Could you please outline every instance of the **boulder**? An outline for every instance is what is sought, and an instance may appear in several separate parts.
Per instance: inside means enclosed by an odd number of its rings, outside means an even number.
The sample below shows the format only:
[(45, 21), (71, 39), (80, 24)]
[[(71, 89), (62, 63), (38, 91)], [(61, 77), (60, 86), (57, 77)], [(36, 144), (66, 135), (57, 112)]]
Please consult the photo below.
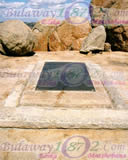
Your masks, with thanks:
[(48, 51), (49, 49), (49, 42), (48, 44), (50, 34), (51, 34), (58, 24), (59, 25), (61, 23), (60, 21), (53, 18), (46, 18), (36, 23), (32, 30), (33, 30), (33, 32), (35, 36), (36, 40), (36, 44), (34, 50), (35, 51)]
[(99, 26), (93, 29), (91, 33), (89, 34), (87, 38), (85, 38), (85, 39), (80, 50), (80, 52), (84, 52), (86, 53), (92, 51), (104, 51), (104, 47), (106, 39), (106, 34), (104, 26), (100, 25), (102, 26)]
[(123, 9), (127, 9), (128, 7), (128, 1), (126, 0), (106, 0), (108, 1), (104, 0), (92, 0), (91, 3), (92, 4), (96, 6), (107, 8), (112, 8)]
[(111, 44), (111, 47), (113, 51), (128, 51), (128, 9), (128, 0), (107, 0), (109, 1), (103, 0), (92, 0), (90, 7), (91, 22), (93, 27), (97, 26), (101, 25), (101, 24), (105, 26), (107, 35), (107, 42)]
[(111, 42), (112, 48), (112, 50), (117, 51), (124, 51), (128, 52), (128, 26), (116, 26), (112, 27), (108, 29), (106, 29), (107, 33), (107, 40), (110, 44)]
[[(128, 8), (128, 4), (123, 2), (123, 4), (120, 0), (114, 1), (116, 0), (102, 1), (100, 2), (95, 0), (95, 1), (93, 0), (90, 6), (90, 10), (91, 20), (93, 26), (96, 26), (101, 24), (107, 26), (113, 26), (122, 25), (120, 24), (126, 25), (127, 22), (128, 24), (128, 10), (125, 10)], [(128, 3), (128, 0), (127, 1)], [(127, 5), (124, 5), (125, 4)]]
[(56, 51), (73, 50), (80, 50), (81, 45), (83, 41), (88, 35), (91, 31), (92, 28), (91, 27), (90, 23), (81, 17), (71, 17), (70, 20), (64, 20), (61, 24), (56, 27), (54, 31), (53, 31), (49, 37), (49, 50), (52, 51)]
[(2, 52), (4, 54), (18, 56), (22, 56), (27, 55), (32, 52), (35, 44), (34, 37), (34, 36), (30, 28), (23, 22), (19, 20), (9, 20), (0, 24), (0, 52)]

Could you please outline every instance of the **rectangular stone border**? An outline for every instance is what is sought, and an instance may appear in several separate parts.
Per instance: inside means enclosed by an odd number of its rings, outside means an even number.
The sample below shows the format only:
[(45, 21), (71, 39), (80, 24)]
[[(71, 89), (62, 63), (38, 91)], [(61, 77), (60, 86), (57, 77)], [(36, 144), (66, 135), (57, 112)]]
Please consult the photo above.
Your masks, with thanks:
[[(22, 95), (24, 89), (28, 80), (30, 75), (29, 74), (25, 76), (27, 77), (23, 77), (22, 79), (17, 80), (17, 81), (14, 88), (12, 90), (8, 97), (4, 100), (3, 105), (5, 107), (18, 107), (20, 102), (20, 99)], [(30, 65), (24, 70), (25, 74), (26, 72), (30, 73), (33, 72), (34, 66), (36, 65)]]
[[(42, 129), (53, 129), (51, 128), (58, 129), (64, 128), (69, 129), (75, 129), (73, 128), (80, 129), (102, 129), (128, 129), (128, 110), (122, 110), (125, 103), (125, 101), (120, 96), (116, 87), (108, 87), (107, 85), (103, 84), (110, 97), (112, 101), (114, 104), (114, 108), (112, 109), (97, 108), (89, 109), (82, 109), (82, 110), (74, 108), (74, 109), (67, 108), (63, 109), (55, 108), (41, 108), (33, 106), (22, 106), (10, 108), (11, 107), (5, 107), (1, 108), (0, 113), (0, 127), (3, 128), (15, 128)], [(95, 64), (89, 63), (92, 64), (94, 69), (93, 71), (91, 67), (92, 72), (97, 72), (97, 74), (101, 81), (103, 83), (103, 81), (109, 79), (108, 75), (105, 74), (99, 65)], [(119, 111), (118, 105), (117, 107), (118, 104), (123, 107)], [(121, 99), (116, 100), (116, 96), (117, 96)]]
[(56, 129), (63, 128), (67, 129), (71, 128), (84, 129), (88, 128), (93, 129), (101, 129), (99, 128), (106, 129), (128, 129), (128, 111), (124, 110), (120, 110), (102, 109), (89, 109), (83, 110), (63, 109), (50, 109), (52, 110), (46, 109), (36, 108), (32, 106), (30, 107), (26, 107), (22, 106), (18, 108), (2, 108), (0, 114), (0, 128), (15, 128), (42, 129)]
[(122, 95), (127, 92), (128, 92), (128, 90), (123, 87), (123, 89), (120, 85), (116, 85), (110, 86), (104, 83), (106, 80), (113, 81), (113, 78), (109, 75), (106, 73), (105, 73), (104, 69), (103, 69), (97, 64), (92, 64), (96, 67), (92, 67), (95, 68), (95, 73), (96, 71), (98, 75), (108, 94), (110, 98), (113, 103), (114, 108), (117, 109), (123, 109), (127, 110), (128, 108), (128, 98), (127, 100), (125, 96)]
[[(92, 70), (93, 65), (89, 65), (91, 64), (87, 61), (85, 62), (77, 61), (58, 61), (61, 62), (72, 62), (85, 63), (88, 69), (91, 79), (96, 91), (95, 92), (87, 91), (62, 91), (43, 91), (35, 90), (37, 83), (39, 79), (40, 75), (41, 72), (45, 62), (57, 62), (56, 60), (52, 61), (46, 61), (38, 62), (35, 67), (34, 71), (31, 74), (27, 84), (24, 90), (20, 101), (20, 105), (25, 106), (33, 106), (37, 107), (37, 106), (45, 108), (50, 108), (54, 107), (61, 108), (104, 108), (111, 108), (113, 107), (111, 101), (101, 82), (96, 71), (93, 68)], [(95, 83), (95, 82), (98, 84), (97, 86)], [(70, 97), (71, 94), (71, 99)], [(73, 98), (73, 102), (72, 100)]]

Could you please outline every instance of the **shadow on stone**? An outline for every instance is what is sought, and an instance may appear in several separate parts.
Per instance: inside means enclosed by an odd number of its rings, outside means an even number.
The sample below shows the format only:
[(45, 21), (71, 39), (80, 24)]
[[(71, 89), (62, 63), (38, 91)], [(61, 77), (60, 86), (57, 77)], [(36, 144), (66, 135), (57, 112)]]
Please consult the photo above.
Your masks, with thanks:
[(81, 54), (86, 54), (86, 55), (90, 53), (93, 54), (102, 54), (103, 51), (101, 50), (95, 50), (88, 52), (80, 51)]
[(34, 51), (30, 52), (25, 55), (18, 55), (8, 52), (7, 51), (5, 55), (4, 53), (0, 51), (0, 55), (1, 54), (5, 56), (12, 57), (27, 57), (34, 56), (36, 53)]

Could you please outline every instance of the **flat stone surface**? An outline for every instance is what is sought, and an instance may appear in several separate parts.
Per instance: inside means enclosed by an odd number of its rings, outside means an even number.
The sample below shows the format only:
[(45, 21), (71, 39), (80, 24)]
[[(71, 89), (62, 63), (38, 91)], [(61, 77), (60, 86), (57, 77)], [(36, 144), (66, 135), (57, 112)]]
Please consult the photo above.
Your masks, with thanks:
[(24, 128), (28, 129), (31, 128), (35, 129), (52, 128), (56, 129), (65, 128), (65, 129), (74, 128), (80, 129), (80, 128), (84, 129), (89, 128), (95, 129), (94, 128), (100, 129), (102, 128), (109, 129), (127, 129), (128, 127), (128, 112), (127, 110), (107, 109), (78, 109), (68, 109), (70, 108), (64, 109), (47, 109), (43, 109), (38, 107), (32, 106), (27, 107), (21, 106), (22, 107), (12, 108), (1, 108), (0, 117), (0, 127), (3, 128)]
[[(9, 57), (0, 55), (0, 63), (1, 61), (0, 70), (0, 160), (42, 160), (40, 159), (49, 160), (67, 160), (71, 159), (80, 160), (103, 160), (101, 159), (110, 160), (128, 160), (128, 82), (128, 61), (127, 63), (128, 54), (123, 52), (117, 52), (105, 53), (98, 55), (83, 55), (78, 52), (37, 52), (37, 54), (31, 57)], [(82, 91), (44, 91), (44, 92), (35, 90), (42, 69), (45, 62), (54, 62), (78, 62), (86, 64), (90, 76), (96, 92)]]
[[(86, 63), (82, 61), (84, 63), (85, 63), (88, 69), (89, 74), (95, 89), (95, 91), (69, 91), (65, 90), (55, 91), (46, 90), (44, 91), (36, 90), (36, 88), (42, 69), (45, 63), (46, 62), (40, 61), (35, 65), (35, 69), (34, 70), (31, 74), (27, 84), (25, 88), (21, 97), (20, 105), (25, 106), (31, 106), (50, 107), (69, 108), (67, 107), (74, 108), (86, 108), (91, 107), (100, 108), (98, 107), (105, 108), (112, 108), (112, 104), (111, 101), (108, 96), (96, 72), (93, 68), (93, 64), (90, 63), (86, 61)], [(86, 80), (87, 84), (90, 85), (88, 79)], [(63, 62), (64, 64), (64, 61), (60, 61)], [(76, 64), (76, 61), (72, 61), (75, 62)], [(97, 83), (98, 85), (95, 84)]]
[[(0, 85), (1, 89), (0, 96), (0, 127), (23, 128), (35, 128), (33, 129), (42, 128), (85, 128), (103, 128), (118, 129), (116, 128), (124, 129), (128, 128), (128, 86), (128, 70), (127, 53), (121, 52), (117, 52), (105, 53), (97, 55), (84, 55), (77, 52), (37, 52), (37, 54), (31, 57), (9, 57), (0, 55), (0, 60), (1, 64), (0, 69)], [(43, 66), (46, 61), (55, 62), (78, 62), (86, 64), (93, 84), (96, 90), (94, 93), (87, 91), (86, 94), (82, 91), (71, 92), (65, 91), (43, 91), (45, 92), (35, 90)]]
[(45, 62), (45, 63), (42, 70), (40, 74), (40, 77), (37, 84), (36, 89), (36, 90), (40, 90), (42, 91), (46, 90), (53, 91), (57, 90), (60, 91), (95, 91), (95, 89), (92, 82), (87, 68), (85, 64), (86, 63), (66, 62)]
[(92, 129), (86, 129), (82, 130), (70, 129), (65, 130), (63, 129), (58, 130), (50, 129), (41, 130), (23, 129), (0, 129), (0, 160), (37, 160), (41, 159), (48, 160), (67, 160), (71, 159), (80, 160), (88, 160), (92, 159), (99, 160), (105, 159), (109, 160), (116, 159), (123, 160), (121, 159), (128, 160), (128, 130), (108, 130), (102, 129), (98, 130)]

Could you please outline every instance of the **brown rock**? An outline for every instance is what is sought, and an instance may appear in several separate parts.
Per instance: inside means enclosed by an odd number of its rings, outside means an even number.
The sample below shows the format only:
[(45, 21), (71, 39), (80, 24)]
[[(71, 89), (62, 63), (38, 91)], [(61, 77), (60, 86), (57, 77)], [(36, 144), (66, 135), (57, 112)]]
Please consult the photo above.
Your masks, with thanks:
[(107, 43), (105, 43), (104, 48), (105, 51), (110, 52), (111, 52), (111, 44)]
[(65, 20), (66, 21), (63, 21), (61, 25), (57, 26), (54, 32), (50, 35), (49, 40), (49, 49), (52, 51), (56, 51), (73, 50), (79, 50), (84, 39), (87, 37), (91, 30), (91, 26), (87, 20), (85, 23), (77, 24), (75, 24), (83, 21), (83, 18), (77, 17), (72, 17), (71, 19), (72, 23), (69, 22)]
[(112, 8), (123, 9), (127, 9), (128, 7), (128, 2), (127, 4), (128, 1), (126, 0), (106, 0), (108, 1), (104, 0), (92, 0), (91, 4), (92, 3), (94, 5), (106, 8)]
[(126, 26), (119, 26), (115, 27), (111, 27), (111, 29), (107, 29), (106, 32), (107, 30), (107, 40), (110, 44), (111, 42), (112, 48), (112, 50), (128, 51), (128, 27)]
[(114, 27), (113, 30), (114, 33), (123, 33), (124, 29), (123, 27)]
[(90, 8), (90, 13), (92, 20), (92, 25), (95, 26), (102, 24), (103, 25), (106, 27), (107, 37), (107, 42), (109, 42), (111, 44), (112, 48), (112, 50), (127, 51), (128, 51), (128, 26), (127, 28), (128, 20), (128, 13), (126, 9), (128, 8), (128, 0), (107, 0), (109, 1), (103, 0), (92, 0)]
[(7, 53), (5, 52), (3, 47), (1, 43), (0, 45), (0, 53), (5, 54)]
[(36, 40), (36, 44), (34, 50), (37, 51), (46, 51), (50, 50), (48, 48), (48, 38), (52, 31), (55, 29), (56, 25), (60, 24), (61, 22), (58, 20), (51, 18), (45, 18), (47, 19), (43, 19), (42, 21), (37, 22), (33, 28), (33, 32), (35, 36)]

